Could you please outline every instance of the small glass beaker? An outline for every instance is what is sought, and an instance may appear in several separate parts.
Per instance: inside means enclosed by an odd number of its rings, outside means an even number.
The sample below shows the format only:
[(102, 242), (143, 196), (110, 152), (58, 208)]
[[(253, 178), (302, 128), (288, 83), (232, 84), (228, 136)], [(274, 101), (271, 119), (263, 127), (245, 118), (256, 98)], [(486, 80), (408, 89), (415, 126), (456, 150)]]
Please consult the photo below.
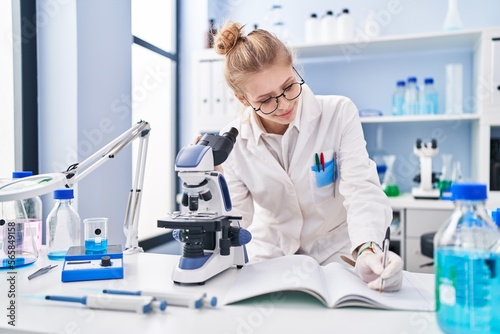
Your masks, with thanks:
[(88, 218), (84, 220), (84, 235), (85, 247), (86, 251), (102, 251), (106, 249), (108, 245), (107, 226), (108, 218)]

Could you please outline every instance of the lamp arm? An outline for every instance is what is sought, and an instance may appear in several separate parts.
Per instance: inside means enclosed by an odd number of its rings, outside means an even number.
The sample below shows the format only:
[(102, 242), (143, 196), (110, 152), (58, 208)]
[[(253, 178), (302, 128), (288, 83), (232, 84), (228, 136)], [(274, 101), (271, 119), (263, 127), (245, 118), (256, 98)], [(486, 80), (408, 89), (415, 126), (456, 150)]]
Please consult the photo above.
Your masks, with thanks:
[(136, 165), (135, 175), (132, 187), (129, 194), (127, 209), (124, 221), (124, 232), (127, 237), (125, 247), (127, 253), (143, 252), (143, 250), (138, 245), (138, 230), (140, 211), (142, 196), (142, 189), (144, 180), (145, 168), (149, 136), (141, 136), (137, 156), (138, 157)]
[[(143, 251), (138, 245), (138, 229), (141, 199), (142, 197), (142, 189), (144, 178), (147, 149), (149, 138), (149, 134), (151, 129), (149, 123), (141, 120), (125, 132), (80, 163), (70, 166), (66, 174), (68, 181), (68, 186), (72, 186), (81, 180), (110, 159), (114, 158), (120, 151), (134, 141), (135, 139), (140, 138), (137, 163), (132, 188), (129, 194), (124, 222), (124, 231), (126, 238), (125, 248), (127, 253), (133, 253)], [(86, 167), (83, 171), (80, 170)]]
[[(149, 135), (150, 127), (149, 123), (142, 120), (100, 149), (83, 161), (75, 165), (73, 169), (67, 171), (68, 184), (71, 186), (78, 182), (107, 161), (113, 158), (125, 147), (137, 138)], [(83, 170), (83, 172), (81, 168), (87, 168)], [(87, 165), (91, 165), (88, 168)]]

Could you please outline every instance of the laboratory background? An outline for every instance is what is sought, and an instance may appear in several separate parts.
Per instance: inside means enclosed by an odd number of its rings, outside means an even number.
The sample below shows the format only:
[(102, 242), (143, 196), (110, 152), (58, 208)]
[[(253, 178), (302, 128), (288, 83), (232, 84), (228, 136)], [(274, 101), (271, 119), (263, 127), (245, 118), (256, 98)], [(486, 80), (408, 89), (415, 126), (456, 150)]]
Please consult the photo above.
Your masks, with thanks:
[[(258, 27), (271, 30), (296, 51), (296, 67), (315, 94), (344, 94), (352, 99), (360, 111), (368, 152), (380, 167), (380, 180), (389, 182), (395, 222), (401, 241), (398, 251), (406, 262), (406, 269), (427, 270), (422, 265), (430, 260), (421, 254), (420, 237), (427, 232), (433, 232), (452, 210), (452, 202), (442, 198), (420, 202), (411, 196), (423, 161), (432, 163), (425, 171), (435, 187), (445, 171), (448, 178), (488, 183), (491, 208), (500, 202), (499, 144), (500, 140), (500, 48), (498, 38), (500, 3), (494, 0), (390, 0), (318, 1), (223, 0), (150, 1), (98, 0), (76, 1), (41, 0), (35, 1), (2, 1), (2, 20), (1, 65), (2, 71), (1, 153), (0, 177), (9, 178), (14, 170), (30, 170), (37, 174), (61, 171), (87, 158), (142, 119), (151, 125), (140, 215), (139, 242), (146, 250), (178, 253), (178, 246), (168, 247), (171, 237), (156, 225), (157, 219), (178, 208), (179, 180), (173, 169), (176, 153), (200, 133), (214, 133), (237, 116), (241, 107), (224, 85), (221, 59), (210, 48), (210, 32), (214, 32), (228, 19), (244, 24), (247, 32)], [(108, 217), (110, 244), (124, 244), (123, 221), (130, 187), (137, 169), (137, 143), (133, 143), (74, 186), (74, 204), (81, 217)], [(421, 144), (438, 146), (429, 156), (418, 155), (414, 149), (419, 138)], [(44, 222), (53, 205), (53, 194), (42, 195)], [(429, 89), (430, 100), (415, 100), (415, 90), (407, 92), (415, 81), (421, 96)], [(429, 226), (414, 230), (412, 220), (429, 222)], [(323, 34), (325, 27), (337, 27), (337, 35)], [(422, 257), (410, 266), (407, 259), (413, 254)], [(481, 33), (496, 29), (497, 34), (490, 37)]]

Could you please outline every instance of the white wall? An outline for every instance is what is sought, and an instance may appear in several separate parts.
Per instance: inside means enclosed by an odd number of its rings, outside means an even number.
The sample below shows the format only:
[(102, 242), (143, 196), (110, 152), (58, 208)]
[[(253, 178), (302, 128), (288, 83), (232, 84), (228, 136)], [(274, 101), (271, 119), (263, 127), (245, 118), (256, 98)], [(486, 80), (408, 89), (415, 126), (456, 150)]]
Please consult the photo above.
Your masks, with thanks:
[[(117, 101), (130, 104), (131, 86), (131, 25), (130, 0), (84, 0), (38, 0), (37, 5), (38, 14), (39, 128), (40, 173), (62, 171), (74, 162), (80, 162), (129, 128), (132, 124), (130, 113), (124, 114), (117, 106)], [(112, 244), (124, 244), (123, 222), (127, 199), (131, 184), (131, 147), (127, 147), (114, 159), (107, 162), (80, 182), (76, 188), (77, 207), (82, 220), (89, 217), (104, 216), (109, 218), (109, 239)], [(52, 207), (51, 194), (44, 198), (44, 217)]]
[[(181, 25), (180, 29), (181, 39), (181, 50), (179, 50), (180, 66), (180, 77), (179, 77), (181, 93), (180, 98), (180, 127), (180, 147), (184, 146), (192, 142), (196, 134), (192, 126), (194, 109), (196, 107), (194, 95), (195, 91), (194, 87), (198, 76), (194, 68), (193, 52), (204, 48), (208, 29), (208, 5), (207, 0), (185, 0), (181, 2)], [(196, 11), (191, 9), (196, 7)]]

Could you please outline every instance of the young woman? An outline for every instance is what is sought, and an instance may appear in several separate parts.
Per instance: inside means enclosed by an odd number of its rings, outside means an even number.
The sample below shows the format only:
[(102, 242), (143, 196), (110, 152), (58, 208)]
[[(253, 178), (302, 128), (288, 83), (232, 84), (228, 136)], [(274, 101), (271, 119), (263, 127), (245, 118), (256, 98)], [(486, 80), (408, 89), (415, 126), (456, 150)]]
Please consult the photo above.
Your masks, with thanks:
[(385, 290), (399, 290), (402, 280), (402, 259), (396, 254), (389, 251), (385, 269), (382, 264), (383, 255), (380, 249), (386, 230), (392, 219), (392, 210), (379, 182), (374, 162), (369, 159), (357, 108), (351, 100), (342, 96), (315, 96), (294, 66), (292, 53), (280, 40), (265, 30), (257, 29), (244, 36), (241, 24), (227, 22), (215, 38), (214, 47), (217, 53), (225, 56), (225, 80), (245, 109), (240, 118), (227, 126), (237, 128), (239, 132), (235, 147), (222, 167), (229, 187), (235, 213), (243, 216), (242, 225), (251, 231), (253, 238), (247, 247), (251, 261), (293, 254), (307, 254), (322, 264), (340, 260), (341, 255), (356, 258), (356, 272), (372, 289), (378, 289), (383, 278)]

